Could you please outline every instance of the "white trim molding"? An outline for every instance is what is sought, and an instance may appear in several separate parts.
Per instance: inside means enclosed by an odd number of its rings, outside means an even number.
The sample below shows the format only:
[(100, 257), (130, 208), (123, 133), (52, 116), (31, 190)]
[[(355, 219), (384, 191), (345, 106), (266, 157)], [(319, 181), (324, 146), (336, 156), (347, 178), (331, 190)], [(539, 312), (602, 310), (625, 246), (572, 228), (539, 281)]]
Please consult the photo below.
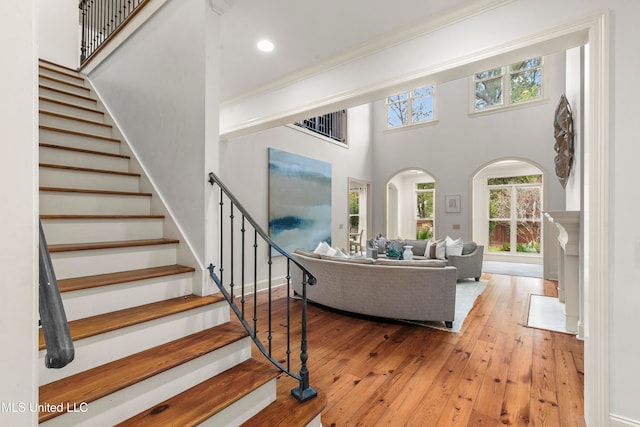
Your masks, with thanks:
[(612, 427), (640, 427), (640, 421), (634, 420), (620, 416), (615, 415), (611, 414), (610, 418), (610, 422), (609, 426)]

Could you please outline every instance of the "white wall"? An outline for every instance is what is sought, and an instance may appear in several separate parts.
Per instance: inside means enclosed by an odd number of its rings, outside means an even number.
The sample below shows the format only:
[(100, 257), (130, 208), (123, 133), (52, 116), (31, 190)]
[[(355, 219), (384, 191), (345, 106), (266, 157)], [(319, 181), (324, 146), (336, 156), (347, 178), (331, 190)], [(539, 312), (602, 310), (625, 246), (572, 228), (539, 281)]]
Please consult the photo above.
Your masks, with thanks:
[[(268, 148), (274, 148), (331, 163), (332, 167), (332, 246), (348, 250), (349, 207), (348, 203), (349, 177), (370, 182), (372, 177), (371, 169), (372, 153), (370, 129), (370, 105), (348, 109), (348, 148), (305, 133), (288, 126), (284, 126), (220, 142), (220, 178), (263, 229), (268, 232)], [(285, 274), (280, 259), (275, 259), (275, 276)], [(265, 278), (262, 271), (260, 279)]]
[[(385, 190), (386, 181), (398, 171), (410, 168), (426, 170), (433, 175), (437, 183), (435, 236), (439, 238), (449, 235), (455, 238), (472, 239), (472, 213), (471, 204), (472, 178), (483, 167), (497, 159), (527, 159), (542, 167), (546, 177), (545, 200), (547, 210), (564, 210), (564, 192), (555, 176), (553, 162), (553, 114), (557, 101), (564, 90), (564, 54), (555, 54), (546, 59), (544, 71), (545, 95), (547, 102), (524, 108), (471, 117), (468, 113), (469, 85), (467, 77), (438, 85), (438, 123), (434, 125), (418, 126), (413, 129), (385, 130), (386, 112), (384, 101), (375, 102), (374, 107), (375, 174), (373, 189), (375, 197), (374, 212), (384, 212), (382, 195)], [(461, 195), (461, 213), (446, 213), (444, 207), (445, 195)], [(384, 227), (384, 218), (377, 215), (374, 219), (374, 228)], [(461, 229), (454, 229), (454, 225), (459, 225)]]
[(79, 67), (80, 47), (80, 37), (78, 0), (44, 0), (38, 1), (39, 11), (39, 57), (73, 69)]
[(130, 38), (88, 75), (91, 80), (182, 230), (201, 263), (206, 266), (209, 255), (205, 253), (207, 245), (209, 199), (207, 195), (210, 186), (206, 181), (208, 172), (217, 169), (219, 68), (218, 17), (206, 0), (187, 0), (183, 1), (169, 1)]
[(0, 158), (0, 169), (2, 176), (3, 207), (0, 211), (0, 223), (2, 227), (3, 244), (0, 249), (0, 268), (2, 280), (0, 284), (0, 335), (3, 341), (0, 362), (3, 371), (0, 398), (3, 408), (0, 412), (0, 426), (29, 426), (37, 424), (37, 412), (29, 412), (29, 405), (38, 401), (37, 348), (38, 296), (38, 268), (37, 249), (38, 245), (37, 92), (37, 1), (24, 0), (17, 2), (0, 2), (0, 15), (4, 19), (0, 29), (0, 57), (9, 59), (3, 68), (0, 83), (0, 138), (3, 154)]

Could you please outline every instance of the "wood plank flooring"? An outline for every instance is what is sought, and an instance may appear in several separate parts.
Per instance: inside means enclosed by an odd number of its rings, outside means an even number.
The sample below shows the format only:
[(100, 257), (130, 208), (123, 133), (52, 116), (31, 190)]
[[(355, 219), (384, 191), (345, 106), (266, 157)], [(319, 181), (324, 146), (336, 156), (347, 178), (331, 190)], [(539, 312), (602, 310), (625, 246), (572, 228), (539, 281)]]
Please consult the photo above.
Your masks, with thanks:
[[(523, 326), (529, 294), (556, 296), (556, 283), (539, 279), (486, 274), (482, 277), (489, 283), (465, 321), (460, 333), (451, 333), (430, 328), (347, 316), (308, 304), (308, 331), (310, 384), (327, 395), (328, 403), (322, 413), (322, 422), (324, 426), (542, 426), (584, 426), (583, 409), (583, 343), (570, 335)], [(258, 334), (266, 339), (270, 335), (273, 348), (283, 345), (286, 326), (286, 287), (280, 287), (272, 291), (277, 298), (272, 306), (271, 334), (266, 320), (266, 292), (259, 293), (257, 300)], [(291, 362), (295, 372), (298, 368), (299, 342), (291, 342)], [(292, 330), (296, 329), (301, 303), (294, 301), (291, 319)], [(246, 308), (249, 317), (253, 317), (252, 300), (247, 300)], [(284, 354), (279, 360), (287, 361)]]

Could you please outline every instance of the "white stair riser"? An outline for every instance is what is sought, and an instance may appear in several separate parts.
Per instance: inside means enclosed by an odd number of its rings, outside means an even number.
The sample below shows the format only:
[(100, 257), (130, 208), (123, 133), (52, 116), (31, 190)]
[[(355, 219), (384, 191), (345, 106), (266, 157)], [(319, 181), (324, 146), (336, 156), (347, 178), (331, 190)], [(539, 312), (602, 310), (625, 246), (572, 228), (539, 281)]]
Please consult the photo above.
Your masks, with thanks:
[(39, 106), (40, 110), (44, 110), (85, 119), (104, 123), (104, 114), (98, 111), (79, 108), (74, 105), (68, 104), (62, 104), (45, 99), (39, 99)]
[(58, 145), (65, 147), (69, 147), (115, 154), (120, 154), (120, 142), (98, 138), (94, 138), (90, 136), (72, 134), (49, 129), (40, 129), (39, 134), (39, 142), (44, 143)]
[(38, 64), (40, 66), (41, 66), (53, 69), (58, 70), (63, 73), (78, 74), (78, 73), (55, 63), (50, 62), (45, 60), (39, 59)]
[(39, 84), (45, 85), (49, 87), (61, 90), (78, 95), (84, 96), (86, 97), (90, 96), (90, 91), (88, 88), (74, 84), (69, 84), (63, 81), (56, 80), (41, 76), (39, 79)]
[(98, 124), (76, 120), (72, 118), (60, 117), (40, 112), (39, 117), (40, 125), (48, 126), (61, 129), (70, 130), (78, 132), (87, 133), (91, 135), (96, 135), (110, 138), (112, 135), (112, 130), (111, 126), (105, 126)]
[(42, 96), (65, 102), (83, 107), (95, 109), (97, 106), (97, 101), (93, 99), (87, 99), (86, 97), (82, 97), (74, 96), (70, 94), (66, 93), (62, 93), (55, 90), (51, 90), (46, 84), (39, 87), (39, 95)]
[(84, 85), (84, 79), (80, 78), (81, 79), (77, 78), (77, 74), (75, 75), (67, 72), (59, 71), (52, 70), (47, 68), (39, 67), (39, 75), (49, 77), (56, 79), (65, 81), (75, 85)]
[(160, 301), (181, 296), (193, 294), (193, 273), (184, 273), (184, 274), (162, 277), (98, 287), (61, 293), (67, 319), (70, 321)]
[(40, 191), (40, 214), (66, 214), (89, 215), (150, 215), (150, 197), (146, 196), (134, 196), (102, 194)]
[(75, 357), (73, 362), (61, 369), (47, 369), (44, 364), (46, 350), (40, 350), (39, 355), (39, 377), (40, 385), (49, 383), (130, 355), (221, 324), (228, 321), (229, 313), (228, 305), (219, 303), (212, 306), (202, 307), (109, 332), (74, 342)]
[(62, 279), (131, 270), (177, 264), (176, 244), (165, 244), (163, 245), (87, 250), (50, 253), (56, 277)]
[(163, 238), (163, 218), (137, 219), (124, 219), (43, 219), (42, 224), (48, 245), (57, 244), (102, 242), (113, 241), (155, 239)]
[(240, 399), (203, 422), (199, 424), (199, 427), (216, 427), (220, 426), (231, 427), (236, 427), (241, 425), (257, 414), (263, 409), (275, 401), (277, 393), (276, 386), (276, 379), (273, 379), (247, 394)]
[(127, 172), (129, 169), (129, 159), (121, 157), (110, 156), (67, 150), (40, 146), (39, 151), (39, 158), (41, 163), (61, 165), (76, 167), (92, 168), (122, 172)]
[(73, 425), (79, 427), (84, 426), (88, 427), (113, 425), (131, 417), (136, 414), (200, 383), (205, 379), (218, 374), (248, 359), (251, 354), (250, 338), (246, 338), (242, 340), (205, 355), (115, 393), (88, 404), (85, 412), (76, 412), (64, 414), (40, 425), (49, 427)]
[(61, 188), (69, 188), (89, 190), (101, 190), (131, 192), (139, 192), (139, 176), (124, 175), (75, 170), (40, 167), (39, 172), (40, 172), (39, 181), (41, 186)]

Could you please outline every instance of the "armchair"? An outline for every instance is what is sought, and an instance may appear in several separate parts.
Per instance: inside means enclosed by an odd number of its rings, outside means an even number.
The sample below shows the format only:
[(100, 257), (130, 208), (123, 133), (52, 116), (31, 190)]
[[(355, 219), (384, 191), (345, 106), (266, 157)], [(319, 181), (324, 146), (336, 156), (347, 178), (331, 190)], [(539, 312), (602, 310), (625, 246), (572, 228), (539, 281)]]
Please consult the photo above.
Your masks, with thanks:
[(457, 280), (465, 278), (473, 278), (477, 281), (479, 281), (482, 271), (484, 247), (483, 245), (477, 245), (473, 251), (467, 254), (459, 255), (449, 255), (447, 259), (447, 265), (456, 267), (457, 275)]

